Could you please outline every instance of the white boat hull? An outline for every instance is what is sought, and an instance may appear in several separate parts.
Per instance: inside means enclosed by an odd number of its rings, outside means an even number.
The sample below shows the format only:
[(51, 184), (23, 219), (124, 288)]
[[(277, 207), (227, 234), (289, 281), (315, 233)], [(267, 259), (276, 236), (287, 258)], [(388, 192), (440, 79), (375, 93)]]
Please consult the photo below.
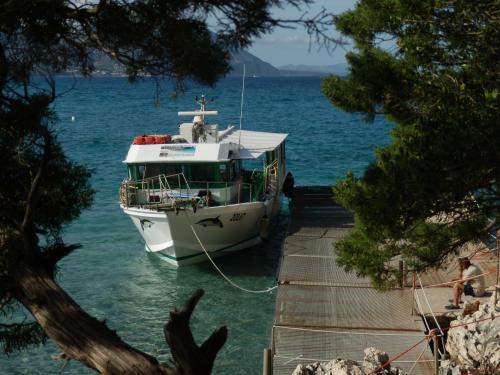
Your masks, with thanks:
[[(261, 242), (260, 230), (262, 220), (266, 215), (271, 213), (268, 206), (272, 202), (267, 202), (254, 202), (204, 208), (198, 208), (195, 213), (191, 208), (183, 210), (158, 211), (139, 208), (126, 207), (122, 206), (123, 211), (129, 216), (143, 238), (145, 242), (147, 251), (157, 254), (162, 259), (175, 266), (179, 266), (201, 262), (209, 260), (199, 242), (201, 242), (212, 258), (230, 252), (245, 249)], [(200, 241), (196, 238), (191, 227), (195, 231)]]

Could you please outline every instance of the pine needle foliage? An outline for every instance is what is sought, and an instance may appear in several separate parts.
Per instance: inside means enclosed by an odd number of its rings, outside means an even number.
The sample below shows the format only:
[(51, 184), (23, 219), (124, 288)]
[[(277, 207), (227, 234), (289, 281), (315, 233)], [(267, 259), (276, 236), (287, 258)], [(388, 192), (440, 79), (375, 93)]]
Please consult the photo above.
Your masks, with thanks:
[[(60, 288), (55, 279), (56, 264), (79, 246), (64, 243), (62, 233), (64, 225), (79, 217), (80, 213), (91, 205), (95, 193), (89, 183), (90, 170), (68, 159), (57, 139), (53, 125), (57, 118), (50, 108), (58, 96), (55, 74), (69, 71), (89, 75), (94, 72), (94, 57), (104, 54), (124, 67), (130, 81), (148, 77), (174, 82), (176, 91), (182, 90), (184, 81), (192, 81), (205, 85), (214, 85), (218, 79), (229, 72), (230, 53), (250, 45), (253, 38), (268, 32), (274, 27), (304, 27), (311, 36), (327, 45), (333, 41), (324, 32), (332, 20), (324, 10), (309, 17), (307, 13), (295, 20), (280, 20), (271, 15), (271, 7), (308, 5), (311, 0), (130, 0), (69, 1), (65, 0), (0, 0), (0, 165), (2, 172), (0, 183), (0, 334), (0, 343), (6, 353), (45, 341), (44, 331), (62, 350), (65, 358), (78, 360), (97, 371), (109, 374), (169, 374), (173, 372), (154, 358), (131, 347), (119, 339), (117, 334), (87, 314)], [(190, 357), (192, 350), (183, 351), (186, 337), (193, 339), (188, 324), (184, 324), (180, 340), (173, 334), (185, 365), (191, 361), (196, 365), (199, 359)], [(16, 307), (20, 302), (39, 322), (16, 322)], [(210, 367), (225, 339), (218, 343), (210, 342), (200, 350), (196, 345), (189, 346), (202, 357), (211, 345), (219, 347), (210, 356)], [(88, 348), (101, 344), (101, 351)], [(190, 311), (202, 295), (199, 294)], [(225, 331), (220, 331), (219, 338), (225, 335)]]
[(364, 113), (369, 121), (376, 116), (384, 116), (394, 124), (391, 144), (376, 150), (374, 160), (359, 179), (350, 173), (334, 187), (337, 199), (355, 213), (356, 229), (336, 246), (340, 261), (348, 268), (370, 276), (379, 287), (391, 286), (399, 277), (395, 259), (405, 259), (410, 269), (419, 270), (442, 265), (466, 242), (480, 240), (498, 222), (500, 209), (498, 183), (500, 176), (500, 68), (500, 2), (496, 0), (469, 1), (463, 0), (361, 0), (353, 9), (334, 18), (336, 27), (354, 42), (355, 49), (347, 55), (351, 73), (346, 78), (328, 77), (323, 82), (323, 92), (333, 104), (348, 111)]

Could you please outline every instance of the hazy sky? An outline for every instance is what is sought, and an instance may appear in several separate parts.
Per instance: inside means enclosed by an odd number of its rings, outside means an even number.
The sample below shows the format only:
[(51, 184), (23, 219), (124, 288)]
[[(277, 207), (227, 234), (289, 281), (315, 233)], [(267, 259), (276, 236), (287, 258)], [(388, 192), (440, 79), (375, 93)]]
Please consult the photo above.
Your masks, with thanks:
[[(289, 64), (324, 65), (331, 65), (344, 61), (345, 50), (339, 47), (330, 55), (325, 49), (318, 50), (318, 46), (310, 43), (307, 33), (303, 28), (298, 27), (294, 30), (286, 29), (275, 29), (272, 34), (265, 35), (260, 39), (256, 40), (249, 49), (250, 52), (265, 61), (270, 63), (276, 67)], [(324, 7), (330, 12), (337, 14), (353, 7), (356, 1), (354, 0), (316, 0), (314, 5), (308, 8), (304, 8), (303, 11), (308, 11), (310, 15), (315, 15)], [(277, 17), (284, 19), (294, 19), (299, 18), (302, 13), (291, 7), (284, 9), (277, 9), (274, 14)], [(332, 28), (332, 35), (337, 35)]]

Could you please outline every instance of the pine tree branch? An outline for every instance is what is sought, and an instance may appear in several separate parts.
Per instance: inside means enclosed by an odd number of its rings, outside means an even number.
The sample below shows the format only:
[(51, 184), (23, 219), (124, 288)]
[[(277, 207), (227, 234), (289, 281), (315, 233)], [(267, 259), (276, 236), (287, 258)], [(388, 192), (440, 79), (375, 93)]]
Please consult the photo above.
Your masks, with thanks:
[(41, 179), (45, 171), (45, 169), (50, 159), (50, 156), (52, 144), (51, 136), (47, 128), (42, 125), (38, 129), (44, 139), (44, 143), (42, 159), (39, 166), (36, 174), (32, 181), (25, 205), (24, 217), (19, 229), (20, 236), (25, 240), (26, 238), (32, 236), (26, 236), (26, 233), (28, 226), (33, 227), (33, 212), (38, 190), (40, 185)]
[(67, 256), (75, 250), (82, 246), (79, 244), (75, 244), (67, 245), (63, 243), (57, 243), (48, 247), (43, 253), (43, 256), (45, 263), (52, 271), (60, 260)]

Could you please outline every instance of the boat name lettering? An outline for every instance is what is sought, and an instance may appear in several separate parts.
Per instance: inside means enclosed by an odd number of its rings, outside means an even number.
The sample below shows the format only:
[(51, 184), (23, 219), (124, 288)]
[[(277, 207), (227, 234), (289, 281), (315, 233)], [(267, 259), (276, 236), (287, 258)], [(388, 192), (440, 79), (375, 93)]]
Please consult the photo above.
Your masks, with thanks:
[(167, 157), (168, 156), (168, 152), (160, 152), (159, 156), (162, 157)]
[(182, 152), (195, 152), (195, 146), (187, 145), (168, 145), (164, 146), (161, 146), (161, 150), (177, 151)]
[(246, 215), (246, 213), (244, 212), (240, 213), (234, 213), (232, 217), (229, 221), (234, 222), (242, 220)]

